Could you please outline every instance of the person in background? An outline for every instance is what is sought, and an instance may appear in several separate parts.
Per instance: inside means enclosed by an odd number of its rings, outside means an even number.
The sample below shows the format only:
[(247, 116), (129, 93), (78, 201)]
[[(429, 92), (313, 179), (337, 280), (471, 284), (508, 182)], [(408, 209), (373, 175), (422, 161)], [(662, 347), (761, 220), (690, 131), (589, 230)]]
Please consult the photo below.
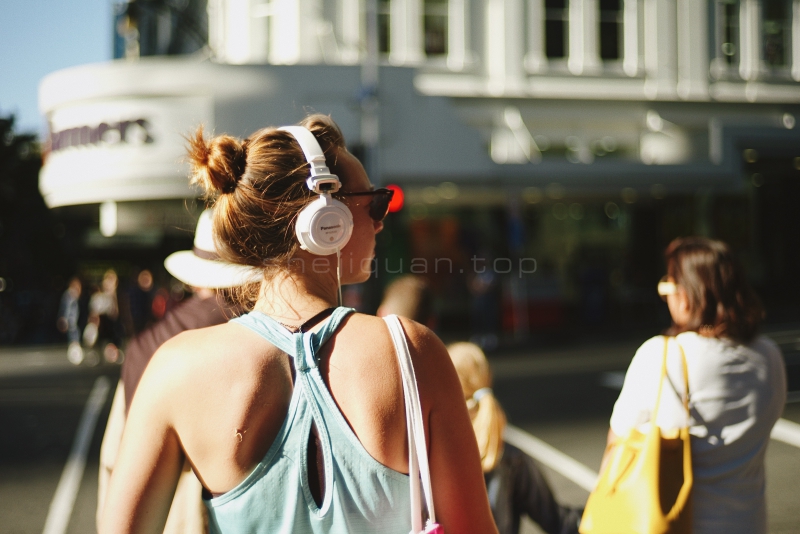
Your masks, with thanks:
[(548, 534), (577, 534), (582, 511), (558, 505), (546, 480), (533, 459), (517, 448), (505, 442), (503, 436), (506, 424), (506, 417), (492, 390), (491, 372), (486, 358), (480, 347), (470, 342), (451, 343), (447, 348), (457, 372), (467, 404), (479, 450), (492, 512), (499, 534), (517, 534), (520, 530), (521, 518), (526, 515)]
[(80, 312), (80, 304), (79, 302), (82, 291), (82, 283), (78, 277), (73, 277), (70, 281), (68, 287), (62, 296), (61, 300), (57, 327), (60, 332), (67, 334), (68, 344), (67, 356), (70, 362), (76, 365), (80, 364), (84, 357), (83, 351), (80, 341), (81, 336), (78, 323)]
[[(260, 274), (247, 268), (220, 261), (213, 240), (211, 210), (206, 210), (200, 215), (195, 233), (193, 250), (179, 251), (167, 257), (164, 264), (170, 274), (193, 289), (193, 295), (168, 311), (161, 321), (154, 324), (132, 339), (126, 348), (126, 357), (122, 365), (121, 379), (116, 390), (101, 448), (100, 457), (97, 518), (101, 517), (109, 478), (114, 468), (128, 409), (147, 365), (158, 348), (167, 340), (184, 331), (221, 324), (242, 311), (227, 301), (224, 290), (260, 281)], [(187, 462), (183, 468), (164, 530), (165, 534), (204, 534), (208, 532), (207, 515), (202, 502), (202, 487)]]
[(470, 340), (487, 350), (494, 350), (499, 345), (498, 331), (500, 324), (501, 309), (500, 301), (501, 281), (494, 269), (485, 267), (493, 265), (494, 255), (487, 249), (481, 249), (478, 254), (473, 256), (475, 272), (467, 277), (467, 285), (470, 295), (470, 321), (471, 335)]
[(429, 284), (426, 279), (421, 276), (412, 274), (404, 274), (391, 281), (385, 289), (383, 299), (377, 311), (377, 316), (382, 317), (393, 314), (408, 318), (434, 329), (435, 325), (435, 320), (433, 312), (433, 297)]
[(100, 287), (90, 296), (89, 305), (88, 321), (83, 333), (83, 343), (87, 347), (86, 358), (88, 365), (97, 365), (100, 361), (98, 350), (108, 362), (116, 362), (119, 358), (119, 350), (122, 336), (120, 330), (121, 326), (119, 322), (119, 305), (117, 296), (118, 278), (116, 271), (109, 268), (104, 274)]
[(129, 329), (133, 336), (143, 331), (153, 323), (151, 310), (153, 297), (155, 292), (154, 286), (155, 282), (152, 272), (148, 269), (143, 269), (134, 271), (127, 289), (127, 305), (130, 324)]
[[(781, 351), (772, 340), (756, 334), (764, 313), (758, 298), (746, 280), (744, 272), (726, 243), (701, 237), (686, 237), (673, 240), (665, 251), (667, 274), (658, 285), (658, 293), (666, 300), (673, 323), (665, 334), (677, 338), (669, 342), (667, 369), (656, 422), (665, 434), (686, 425), (684, 378), (678, 344), (683, 348), (688, 368), (691, 448), (693, 470), (692, 507), (692, 531), (696, 534), (765, 534), (767, 530), (764, 459), (772, 428), (782, 412), (786, 399), (787, 383)], [(612, 446), (618, 438), (649, 422), (658, 390), (665, 341), (661, 335), (645, 342), (636, 352), (627, 371), (622, 389), (611, 416), (608, 443)]]

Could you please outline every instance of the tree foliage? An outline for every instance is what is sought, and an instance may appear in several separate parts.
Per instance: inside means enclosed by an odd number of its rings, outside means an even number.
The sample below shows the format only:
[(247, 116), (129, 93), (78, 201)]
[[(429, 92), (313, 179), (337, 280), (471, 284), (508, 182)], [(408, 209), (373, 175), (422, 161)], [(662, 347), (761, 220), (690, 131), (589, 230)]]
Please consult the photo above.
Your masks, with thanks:
[(38, 188), (38, 178), (42, 163), (42, 154), (35, 135), (14, 133), (14, 115), (0, 118), (0, 291), (0, 344), (21, 343), (46, 343), (58, 339), (55, 324), (60, 294), (66, 278), (75, 267), (63, 249), (58, 234), (64, 232), (46, 205)]

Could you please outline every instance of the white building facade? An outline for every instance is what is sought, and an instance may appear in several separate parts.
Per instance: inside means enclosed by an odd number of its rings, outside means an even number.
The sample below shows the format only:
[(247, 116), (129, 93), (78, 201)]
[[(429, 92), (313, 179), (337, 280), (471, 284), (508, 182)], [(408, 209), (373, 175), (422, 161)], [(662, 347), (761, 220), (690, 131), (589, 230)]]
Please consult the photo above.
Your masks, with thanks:
[[(156, 200), (196, 198), (187, 185), (182, 136), (203, 122), (209, 130), (245, 136), (262, 126), (294, 123), (311, 110), (332, 114), (353, 146), (371, 148), (374, 158), (369, 167), (376, 182), (400, 184), (408, 194), (404, 228), (395, 230), (411, 244), (397, 256), (425, 256), (422, 235), (434, 242), (447, 241), (448, 220), (463, 230), (494, 209), (505, 214), (495, 233), (473, 228), (482, 243), (504, 240), (492, 254), (536, 257), (552, 266), (560, 283), (560, 299), (577, 303), (585, 293), (574, 270), (594, 248), (602, 248), (605, 293), (635, 300), (636, 271), (656, 272), (653, 264), (612, 259), (637, 254), (654, 255), (672, 235), (698, 233), (724, 238), (742, 249), (758, 278), (769, 283), (770, 252), (761, 245), (758, 228), (784, 227), (785, 221), (762, 222), (764, 187), (784, 191), (800, 164), (800, 0), (207, 0), (207, 46), (194, 54), (172, 57), (143, 57), (138, 46), (122, 46), (119, 60), (60, 71), (43, 80), (39, 103), (51, 126), (51, 150), (41, 176), (41, 190), (51, 207), (117, 202), (119, 213)], [(518, 296), (511, 295), (502, 306), (515, 309), (512, 330), (520, 325)], [(132, 217), (128, 232), (140, 231), (142, 217)], [(532, 291), (504, 285), (504, 295)], [(509, 227), (520, 227), (522, 237), (509, 239)], [(737, 227), (737, 214), (748, 222)]]

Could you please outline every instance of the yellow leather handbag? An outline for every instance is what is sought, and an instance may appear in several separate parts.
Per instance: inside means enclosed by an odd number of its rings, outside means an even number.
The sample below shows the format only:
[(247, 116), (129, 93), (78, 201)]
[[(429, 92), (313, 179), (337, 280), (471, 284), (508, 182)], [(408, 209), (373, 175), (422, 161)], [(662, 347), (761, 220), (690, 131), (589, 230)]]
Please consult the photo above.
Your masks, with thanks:
[(663, 382), (667, 374), (667, 356), (670, 338), (665, 337), (663, 361), (656, 402), (646, 434), (633, 428), (627, 436), (610, 445), (610, 456), (594, 490), (589, 496), (579, 529), (581, 534), (686, 534), (691, 532), (691, 494), (693, 482), (689, 428), (689, 395), (688, 370), (683, 349), (678, 342), (682, 359), (685, 391), (683, 403), (687, 416), (687, 425), (677, 431), (675, 436), (664, 436), (656, 423)]

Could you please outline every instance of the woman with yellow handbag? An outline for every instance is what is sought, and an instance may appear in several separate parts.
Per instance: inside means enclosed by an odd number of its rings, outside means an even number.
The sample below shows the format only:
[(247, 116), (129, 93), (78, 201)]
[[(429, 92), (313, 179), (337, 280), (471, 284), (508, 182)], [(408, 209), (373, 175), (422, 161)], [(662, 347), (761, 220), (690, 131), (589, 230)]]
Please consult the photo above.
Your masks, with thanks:
[(658, 336), (647, 341), (635, 352), (610, 421), (609, 440), (597, 487), (590, 496), (580, 529), (583, 534), (607, 532), (726, 534), (758, 534), (767, 533), (764, 458), (772, 427), (781, 414), (786, 398), (786, 374), (780, 349), (770, 340), (756, 334), (764, 310), (727, 245), (723, 242), (697, 237), (675, 239), (666, 249), (667, 274), (658, 285), (659, 294), (666, 300), (673, 323), (667, 334), (675, 339)]

